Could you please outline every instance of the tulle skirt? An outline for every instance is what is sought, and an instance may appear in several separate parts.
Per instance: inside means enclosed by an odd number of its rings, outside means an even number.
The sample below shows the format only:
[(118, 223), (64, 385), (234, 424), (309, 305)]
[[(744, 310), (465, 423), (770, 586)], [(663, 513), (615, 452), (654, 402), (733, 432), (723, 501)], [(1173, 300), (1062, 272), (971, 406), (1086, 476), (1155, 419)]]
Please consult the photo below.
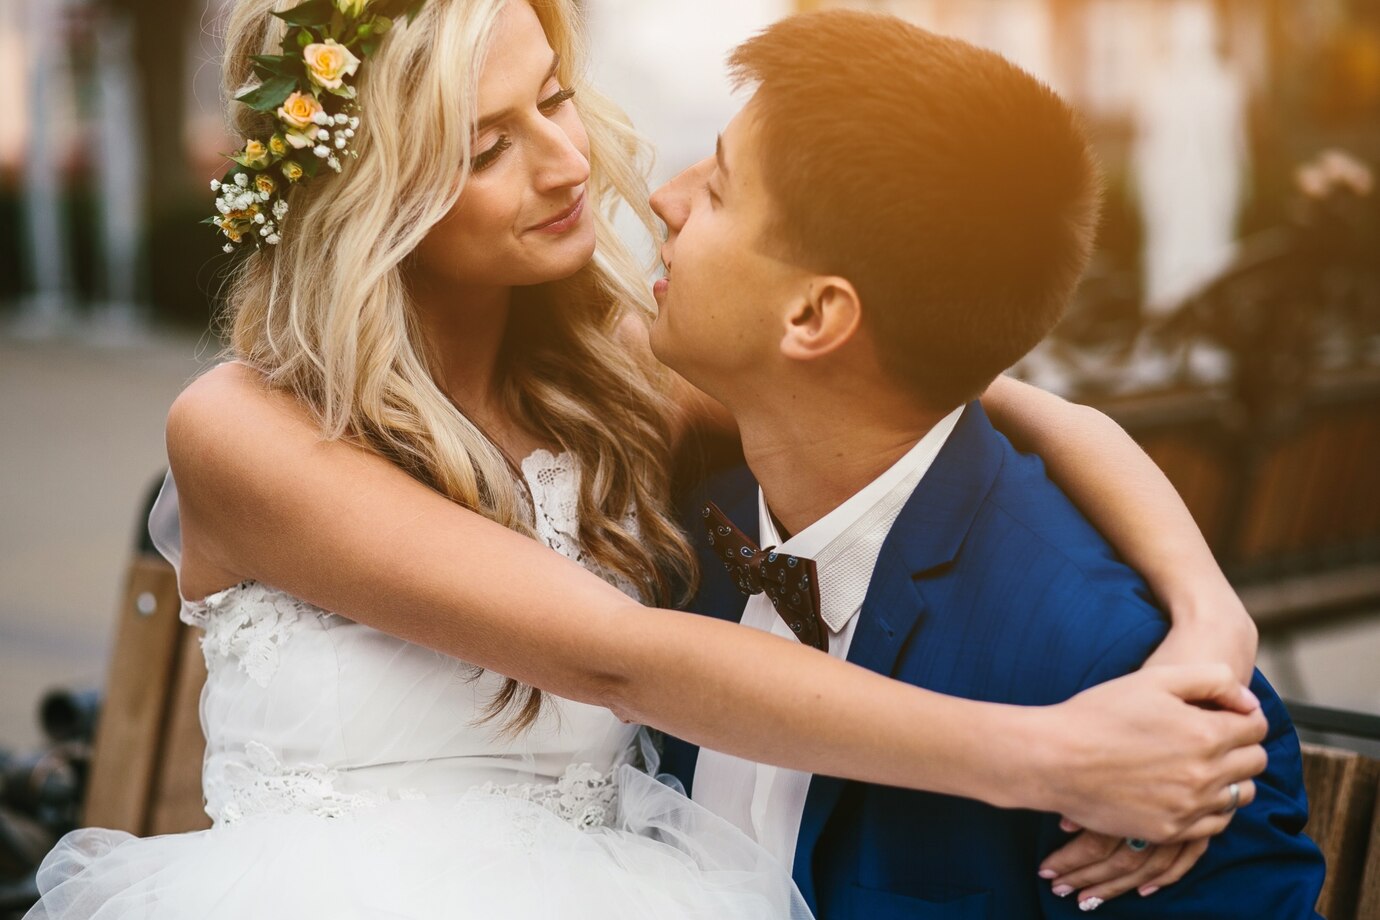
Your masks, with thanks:
[(617, 817), (607, 826), (582, 828), (539, 803), (475, 789), (449, 800), (388, 801), (335, 818), (304, 814), (261, 814), (199, 832), (143, 838), (116, 831), (86, 828), (66, 835), (42, 863), (38, 878), (42, 898), (25, 920), (211, 920), (215, 918), (456, 918), (570, 920), (697, 918), (718, 920), (810, 917), (786, 869), (735, 828), (691, 802), (682, 793), (627, 765), (617, 771)]

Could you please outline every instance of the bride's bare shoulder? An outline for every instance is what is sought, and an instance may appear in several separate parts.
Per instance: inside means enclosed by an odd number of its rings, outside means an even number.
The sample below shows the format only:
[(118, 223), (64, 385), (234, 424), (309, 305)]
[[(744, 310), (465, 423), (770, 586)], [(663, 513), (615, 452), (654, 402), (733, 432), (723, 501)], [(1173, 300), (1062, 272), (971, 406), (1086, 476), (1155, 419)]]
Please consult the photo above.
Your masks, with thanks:
[(290, 394), (271, 388), (259, 372), (239, 362), (228, 362), (207, 371), (186, 387), (173, 403), (168, 415), (167, 432), (170, 449), (175, 442), (250, 433), (266, 422), (314, 430), (316, 426), (308, 413)]
[(225, 477), (266, 462), (287, 460), (294, 451), (321, 442), (319, 427), (308, 411), (291, 394), (269, 387), (260, 372), (237, 362), (221, 364), (197, 378), (177, 397), (169, 411), (166, 429), (168, 457), (180, 489), (196, 486), (196, 481), (210, 478), (225, 486)]

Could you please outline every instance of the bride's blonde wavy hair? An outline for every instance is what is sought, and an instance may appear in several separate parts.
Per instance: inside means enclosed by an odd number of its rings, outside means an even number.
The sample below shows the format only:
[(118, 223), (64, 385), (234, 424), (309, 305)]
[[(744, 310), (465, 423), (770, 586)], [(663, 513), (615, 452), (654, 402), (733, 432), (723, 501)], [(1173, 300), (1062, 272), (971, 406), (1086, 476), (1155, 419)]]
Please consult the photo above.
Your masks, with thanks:
[[(237, 359), (259, 370), (271, 386), (291, 393), (314, 413), (327, 439), (347, 438), (379, 453), (452, 500), (516, 531), (534, 536), (530, 498), (513, 463), (441, 390), (401, 274), (407, 257), (454, 206), (468, 177), (478, 78), (496, 19), (505, 2), (530, 2), (560, 63), (561, 85), (578, 89), (573, 101), (589, 135), (591, 172), (586, 188), (595, 213), (597, 248), (592, 262), (572, 277), (522, 292), (534, 302), (512, 313), (505, 348), (504, 400), (506, 411), (577, 458), (583, 471), (578, 503), (581, 549), (593, 562), (630, 580), (647, 600), (662, 604), (693, 579), (693, 554), (670, 514), (670, 406), (660, 369), (629, 354), (618, 337), (618, 323), (630, 311), (648, 317), (653, 311), (641, 267), (613, 230), (611, 212), (626, 203), (651, 231), (656, 224), (646, 200), (644, 147), (618, 109), (583, 81), (584, 42), (573, 0), (430, 0), (411, 24), (393, 30), (363, 66), (357, 84), (362, 125), (342, 175), (327, 172), (293, 190), (281, 244), (248, 255), (230, 280), (227, 301), (231, 349)], [(237, 0), (227, 19), (224, 86), (231, 99), (253, 83), (251, 55), (276, 53), (285, 28), (273, 14), (298, 0)], [(541, 692), (509, 679), (491, 704), (490, 717), (510, 710), (509, 728), (528, 726), (541, 712)], [(264, 115), (231, 101), (231, 125), (242, 136), (266, 136)], [(637, 514), (638, 532), (623, 522), (631, 510)]]

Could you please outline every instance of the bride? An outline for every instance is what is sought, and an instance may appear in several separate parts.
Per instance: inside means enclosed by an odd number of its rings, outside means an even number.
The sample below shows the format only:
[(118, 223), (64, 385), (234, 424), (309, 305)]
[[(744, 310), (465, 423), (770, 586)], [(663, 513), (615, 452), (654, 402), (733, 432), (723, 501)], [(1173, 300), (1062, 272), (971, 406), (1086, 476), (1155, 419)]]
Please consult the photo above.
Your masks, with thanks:
[[(1253, 633), (1172, 491), (1145, 457), (1097, 416), (1006, 380), (984, 400), (1015, 438), (1045, 452), (1055, 475), (1157, 588), (1177, 623), (1155, 667), (1051, 707), (1024, 709), (939, 697), (754, 630), (665, 609), (694, 578), (691, 551), (670, 510), (670, 464), (697, 432), (725, 424), (712, 405), (654, 364), (645, 342), (649, 295), (637, 264), (611, 230), (610, 209), (626, 203), (651, 227), (633, 135), (616, 110), (585, 83), (574, 0), (430, 0), (384, 35), (366, 0), (314, 0), (279, 18), (280, 0), (237, 0), (229, 15), (226, 86), (239, 92), (300, 47), (327, 103), (352, 98), (345, 120), (316, 115), (300, 92), (279, 110), (232, 103), (234, 122), (248, 138), (289, 125), (340, 139), (311, 152), (333, 167), (282, 194), (262, 246), (238, 263), (230, 297), (232, 358), (187, 388), (168, 417), (171, 480), (155, 513), (165, 550), (178, 565), (184, 619), (204, 630), (204, 792), (212, 830), (144, 839), (94, 828), (68, 834), (43, 863), (36, 917), (806, 917), (788, 872), (738, 831), (655, 779), (656, 745), (638, 722), (738, 755), (791, 767), (1053, 811), (1105, 832), (1171, 841), (1220, 832), (1219, 793), (1262, 768), (1259, 715), (1207, 712), (1183, 701), (1208, 698), (1249, 714), (1251, 704), (1233, 676), (1253, 657)], [(295, 43), (310, 12), (330, 23)], [(237, 162), (268, 162), (249, 141)]]

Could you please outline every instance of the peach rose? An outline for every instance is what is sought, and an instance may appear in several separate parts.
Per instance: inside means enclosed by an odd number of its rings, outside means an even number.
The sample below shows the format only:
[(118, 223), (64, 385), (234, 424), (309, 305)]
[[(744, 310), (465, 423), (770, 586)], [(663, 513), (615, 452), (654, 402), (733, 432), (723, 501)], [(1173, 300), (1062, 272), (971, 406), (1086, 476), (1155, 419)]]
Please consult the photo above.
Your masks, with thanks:
[(324, 111), (321, 103), (312, 95), (294, 91), (284, 102), (277, 111), (278, 118), (285, 124), (298, 131), (306, 131), (313, 128), (313, 119), (317, 113)]
[(242, 155), (243, 163), (246, 167), (254, 169), (263, 169), (269, 165), (269, 149), (259, 140), (249, 140), (246, 144)]
[(308, 74), (312, 82), (328, 90), (337, 90), (342, 88), (344, 77), (354, 75), (360, 62), (347, 47), (330, 38), (323, 43), (315, 43), (307, 45), (303, 52)]

